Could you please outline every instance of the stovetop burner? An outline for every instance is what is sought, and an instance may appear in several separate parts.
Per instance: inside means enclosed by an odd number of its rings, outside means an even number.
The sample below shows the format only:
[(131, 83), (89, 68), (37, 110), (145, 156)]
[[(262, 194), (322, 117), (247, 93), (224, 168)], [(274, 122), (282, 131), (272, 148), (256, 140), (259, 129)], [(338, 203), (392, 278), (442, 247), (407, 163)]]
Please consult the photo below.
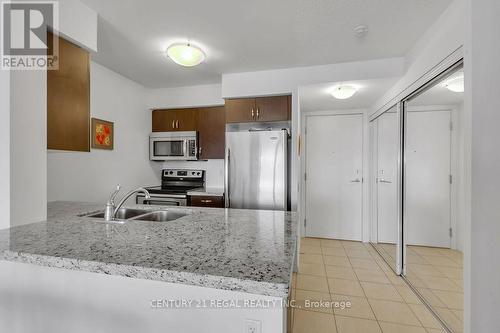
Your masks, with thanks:
[(187, 192), (193, 189), (199, 188), (204, 186), (205, 172), (202, 170), (169, 169), (162, 170), (162, 185), (160, 186), (146, 188), (151, 194), (174, 195), (186, 195)]

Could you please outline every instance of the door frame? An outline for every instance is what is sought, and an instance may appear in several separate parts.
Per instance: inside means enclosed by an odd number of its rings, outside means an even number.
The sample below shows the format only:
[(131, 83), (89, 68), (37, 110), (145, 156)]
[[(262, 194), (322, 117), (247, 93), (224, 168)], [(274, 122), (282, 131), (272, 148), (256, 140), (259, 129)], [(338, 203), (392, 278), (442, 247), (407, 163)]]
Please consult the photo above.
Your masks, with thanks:
[(303, 192), (301, 199), (301, 207), (303, 207), (303, 214), (300, 223), (302, 234), (306, 237), (306, 231), (307, 207), (306, 203), (307, 197), (307, 183), (306, 179), (307, 167), (307, 122), (310, 117), (325, 116), (360, 115), (362, 119), (362, 176), (361, 213), (361, 236), (362, 242), (369, 242), (369, 223), (370, 218), (369, 213), (370, 209), (368, 200), (365, 199), (369, 197), (369, 182), (366, 181), (369, 177), (367, 165), (369, 165), (368, 149), (365, 148), (368, 146), (369, 135), (367, 135), (368, 129), (368, 118), (366, 109), (341, 109), (337, 110), (313, 111), (307, 112), (303, 112), (301, 124), (301, 153), (302, 157), (301, 162), (300, 187)]

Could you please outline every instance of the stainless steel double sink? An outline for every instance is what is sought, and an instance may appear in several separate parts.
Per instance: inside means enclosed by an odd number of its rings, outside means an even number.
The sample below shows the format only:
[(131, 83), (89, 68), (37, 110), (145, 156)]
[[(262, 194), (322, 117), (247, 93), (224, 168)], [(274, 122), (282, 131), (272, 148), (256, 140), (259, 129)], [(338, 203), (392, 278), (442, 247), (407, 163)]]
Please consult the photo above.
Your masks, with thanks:
[[(190, 214), (187, 212), (175, 210), (161, 210), (155, 211), (136, 209), (124, 208), (120, 208), (117, 212), (115, 216), (115, 220), (110, 222), (115, 222), (122, 223), (128, 220), (144, 221), (159, 222), (167, 222), (177, 219)], [(84, 215), (84, 217), (88, 217), (92, 218), (101, 219), (104, 221), (104, 211)]]

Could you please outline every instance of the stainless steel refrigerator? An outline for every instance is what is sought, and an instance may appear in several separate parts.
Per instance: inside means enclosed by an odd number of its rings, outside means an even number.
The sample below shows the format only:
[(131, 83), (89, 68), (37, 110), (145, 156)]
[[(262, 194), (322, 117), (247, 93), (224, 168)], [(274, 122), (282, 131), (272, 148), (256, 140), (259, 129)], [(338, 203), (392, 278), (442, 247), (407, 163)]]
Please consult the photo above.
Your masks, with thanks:
[(226, 187), (226, 207), (235, 208), (272, 210), (287, 210), (287, 189), (288, 177), (287, 172), (288, 134), (287, 130), (262, 130), (256, 131), (249, 130), (245, 131), (226, 131), (226, 173), (225, 177)]

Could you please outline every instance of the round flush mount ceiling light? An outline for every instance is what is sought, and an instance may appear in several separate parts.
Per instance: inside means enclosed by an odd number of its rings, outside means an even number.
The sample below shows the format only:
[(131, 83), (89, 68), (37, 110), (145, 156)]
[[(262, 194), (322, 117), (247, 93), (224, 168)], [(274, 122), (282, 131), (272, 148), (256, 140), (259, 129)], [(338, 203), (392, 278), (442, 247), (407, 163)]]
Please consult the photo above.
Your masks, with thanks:
[(189, 43), (177, 43), (170, 45), (167, 49), (167, 56), (173, 61), (177, 64), (186, 67), (192, 67), (200, 64), (205, 60), (206, 56), (202, 49)]
[(445, 87), (449, 90), (453, 92), (460, 93), (464, 92), (464, 76), (462, 75), (460, 76), (459, 76), (452, 78), (445, 82)]
[(330, 93), (334, 98), (342, 100), (345, 99), (351, 98), (357, 91), (357, 90), (354, 86), (348, 85), (341, 85), (334, 87), (330, 92)]

